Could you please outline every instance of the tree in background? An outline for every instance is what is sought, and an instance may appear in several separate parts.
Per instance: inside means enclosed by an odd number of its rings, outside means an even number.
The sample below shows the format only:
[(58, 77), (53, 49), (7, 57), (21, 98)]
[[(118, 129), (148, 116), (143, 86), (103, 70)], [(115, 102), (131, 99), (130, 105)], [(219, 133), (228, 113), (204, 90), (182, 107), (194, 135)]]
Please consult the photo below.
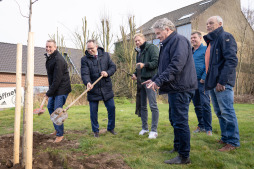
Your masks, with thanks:
[(135, 47), (134, 39), (133, 39), (136, 32), (136, 26), (134, 16), (129, 16), (131, 17), (128, 17), (128, 34), (124, 26), (120, 26), (121, 37), (118, 37), (118, 41), (115, 45), (114, 61), (117, 64), (118, 70), (114, 76), (113, 75), (113, 80), (114, 90), (117, 96), (126, 96), (130, 98), (134, 98), (135, 96), (136, 90), (136, 86), (129, 76), (124, 72), (120, 70), (124, 70), (129, 73), (132, 74), (135, 70), (136, 54), (134, 49)]
[(235, 91), (236, 95), (247, 94), (254, 94), (254, 84), (253, 80), (254, 72), (254, 68), (253, 64), (254, 60), (254, 51), (253, 42), (252, 40), (248, 40), (248, 35), (250, 32), (248, 31), (253, 31), (254, 27), (254, 10), (250, 8), (250, 3), (248, 8), (242, 8), (242, 11), (246, 18), (248, 22), (244, 23), (246, 24), (241, 25), (242, 34), (238, 36), (240, 36), (240, 44), (241, 44), (238, 49), (238, 61), (239, 59), (238, 65), (236, 78), (236, 82)]
[(74, 37), (73, 41), (77, 49), (81, 49), (83, 53), (84, 56), (85, 54), (86, 48), (86, 44), (87, 40), (91, 38), (92, 39), (98, 40), (98, 36), (95, 32), (94, 30), (91, 35), (90, 37), (90, 33), (87, 27), (87, 21), (85, 16), (83, 19), (82, 17), (82, 23), (81, 32), (83, 33), (80, 33), (77, 29), (73, 34), (72, 32), (73, 36), (73, 39)]
[(113, 36), (113, 34), (111, 34), (111, 28), (110, 19), (104, 15), (104, 17), (102, 17), (101, 22), (101, 30), (99, 30), (100, 34), (99, 33), (99, 38), (101, 42), (102, 46), (106, 52), (109, 52), (109, 48), (110, 49)]

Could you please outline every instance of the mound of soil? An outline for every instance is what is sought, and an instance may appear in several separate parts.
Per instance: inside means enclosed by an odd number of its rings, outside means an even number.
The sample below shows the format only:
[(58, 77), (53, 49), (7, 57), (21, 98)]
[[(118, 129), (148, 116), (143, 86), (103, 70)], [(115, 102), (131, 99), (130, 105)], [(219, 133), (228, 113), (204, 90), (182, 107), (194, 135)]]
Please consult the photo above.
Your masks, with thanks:
[[(96, 168), (105, 169), (130, 169), (130, 167), (123, 161), (123, 157), (119, 154), (111, 154), (105, 153), (94, 155), (89, 156), (81, 152), (71, 151), (71, 150), (79, 147), (79, 143), (73, 140), (69, 140), (65, 138), (62, 142), (57, 144), (53, 143), (55, 136), (47, 135), (36, 132), (34, 132), (33, 137), (33, 169), (61, 169), (65, 168), (82, 169), (92, 169)], [(10, 168), (15, 169), (20, 169), (22, 168), (20, 164), (13, 166), (13, 150), (14, 136), (15, 135), (11, 134), (0, 136), (0, 169), (6, 169)], [(68, 134), (81, 134), (81, 131), (68, 131)], [(20, 153), (20, 163), (21, 161), (21, 155)], [(61, 153), (62, 152), (67, 152), (69, 153)], [(54, 151), (58, 149), (60, 151)], [(22, 151), (20, 147), (20, 152)]]

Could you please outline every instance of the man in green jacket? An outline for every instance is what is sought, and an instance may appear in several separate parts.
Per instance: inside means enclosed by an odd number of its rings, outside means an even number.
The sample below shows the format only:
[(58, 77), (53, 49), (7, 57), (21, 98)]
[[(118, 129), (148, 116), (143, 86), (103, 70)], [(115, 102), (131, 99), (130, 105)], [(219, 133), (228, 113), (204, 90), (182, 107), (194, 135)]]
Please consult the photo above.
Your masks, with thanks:
[[(135, 40), (137, 54), (136, 61), (137, 62), (136, 66), (140, 65), (141, 71), (141, 82), (143, 82), (147, 80), (152, 78), (157, 72), (158, 63), (159, 51), (158, 47), (157, 47), (153, 44), (146, 42), (144, 35), (140, 33), (137, 33), (134, 37), (134, 42)], [(143, 135), (149, 132), (147, 121), (148, 121), (147, 100), (148, 97), (150, 107), (152, 114), (152, 122), (151, 131), (148, 138), (151, 139), (156, 139), (158, 135), (157, 128), (158, 124), (159, 112), (157, 105), (156, 96), (156, 92), (151, 89), (147, 89), (146, 85), (142, 85), (140, 94), (141, 102), (141, 111), (142, 129), (139, 133), (139, 135)], [(132, 75), (132, 79), (135, 80), (137, 79), (137, 74), (135, 73)]]

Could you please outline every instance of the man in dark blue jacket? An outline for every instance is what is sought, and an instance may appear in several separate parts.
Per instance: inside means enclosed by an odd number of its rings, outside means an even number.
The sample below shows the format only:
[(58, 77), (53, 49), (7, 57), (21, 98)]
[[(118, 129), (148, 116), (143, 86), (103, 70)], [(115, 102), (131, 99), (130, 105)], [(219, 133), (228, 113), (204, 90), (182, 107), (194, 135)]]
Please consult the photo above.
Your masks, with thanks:
[(156, 38), (160, 39), (161, 45), (159, 57), (158, 73), (150, 80), (144, 82), (147, 86), (147, 88), (151, 88), (155, 90), (159, 89), (159, 94), (168, 94), (168, 99), (170, 106), (170, 117), (174, 130), (174, 151), (178, 151), (179, 155), (172, 159), (164, 161), (168, 164), (185, 164), (190, 163), (189, 155), (190, 149), (190, 132), (188, 122), (188, 115), (189, 105), (192, 98), (197, 87), (197, 79), (194, 62), (192, 54), (191, 43), (184, 36), (180, 35), (175, 31), (175, 27), (173, 23), (169, 20), (166, 17), (157, 21), (153, 26), (156, 36)]
[[(90, 115), (92, 130), (94, 133), (94, 137), (99, 137), (98, 111), (98, 105), (100, 100), (103, 100), (108, 112), (108, 123), (107, 130), (111, 133), (115, 135), (117, 133), (114, 131), (115, 125), (115, 109), (114, 96), (112, 88), (112, 84), (110, 76), (114, 74), (116, 70), (116, 66), (110, 58), (109, 54), (106, 51), (105, 53), (103, 48), (99, 47), (96, 40), (87, 40), (87, 49), (85, 53), (86, 54), (81, 60), (81, 74), (83, 82), (90, 90), (87, 95), (87, 98), (89, 102), (90, 108)], [(91, 84), (96, 81), (102, 74), (103, 78), (94, 86)]]
[(195, 108), (195, 112), (197, 116), (198, 122), (198, 126), (194, 133), (203, 132), (201, 131), (206, 131), (207, 135), (211, 136), (212, 134), (212, 116), (210, 104), (210, 99), (209, 92), (204, 90), (204, 84), (206, 76), (205, 63), (205, 58), (206, 46), (205, 46), (201, 43), (202, 37), (201, 33), (199, 32), (195, 32), (191, 33), (191, 43), (193, 47), (192, 49), (193, 51), (193, 56), (197, 75), (198, 83), (198, 89), (196, 89), (195, 94), (192, 100)]
[[(70, 78), (69, 75), (68, 66), (65, 60), (61, 54), (57, 51), (56, 41), (51, 39), (47, 41), (46, 46), (46, 51), (47, 53), (45, 54), (46, 58), (46, 65), (47, 73), (48, 77), (49, 89), (46, 94), (46, 97), (48, 97), (48, 109), (50, 116), (57, 108), (61, 107), (62, 108), (65, 103), (69, 93), (71, 92)], [(64, 137), (63, 135), (64, 133), (64, 126), (63, 124), (59, 126), (53, 123), (54, 124), (55, 132), (51, 135), (56, 135), (56, 139), (54, 142), (56, 143), (61, 142)]]
[(233, 36), (229, 33), (224, 31), (223, 27), (223, 19), (219, 16), (212, 16), (207, 21), (207, 28), (208, 34), (204, 38), (208, 46), (206, 52), (205, 56), (206, 68), (207, 74), (205, 82), (205, 89), (210, 91), (210, 93), (214, 109), (215, 112), (219, 120), (221, 131), (221, 139), (217, 142), (224, 145), (219, 151), (230, 151), (240, 146), (240, 141), (238, 125), (237, 119), (233, 105), (234, 101), (234, 93), (233, 88), (235, 83), (236, 75), (236, 69), (238, 61), (236, 54), (237, 54), (237, 45), (235, 40)]

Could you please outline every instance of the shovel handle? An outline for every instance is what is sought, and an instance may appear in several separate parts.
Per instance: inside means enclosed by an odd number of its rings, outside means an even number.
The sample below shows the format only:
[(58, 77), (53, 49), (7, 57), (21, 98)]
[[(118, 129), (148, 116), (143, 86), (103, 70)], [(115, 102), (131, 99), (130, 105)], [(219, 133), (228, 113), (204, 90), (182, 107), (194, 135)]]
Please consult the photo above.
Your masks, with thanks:
[[(80, 96), (71, 103), (69, 103), (71, 104), (67, 106), (65, 110), (64, 108), (64, 111), (67, 111), (72, 105), (76, 103), (76, 101), (77, 101), (85, 94), (89, 91), (90, 91), (90, 89), (86, 89)], [(104, 77), (102, 76), (101, 76), (91, 85), (93, 86)]]
[(46, 100), (46, 96), (44, 96), (43, 100), (40, 106), (40, 109), (42, 109)]

